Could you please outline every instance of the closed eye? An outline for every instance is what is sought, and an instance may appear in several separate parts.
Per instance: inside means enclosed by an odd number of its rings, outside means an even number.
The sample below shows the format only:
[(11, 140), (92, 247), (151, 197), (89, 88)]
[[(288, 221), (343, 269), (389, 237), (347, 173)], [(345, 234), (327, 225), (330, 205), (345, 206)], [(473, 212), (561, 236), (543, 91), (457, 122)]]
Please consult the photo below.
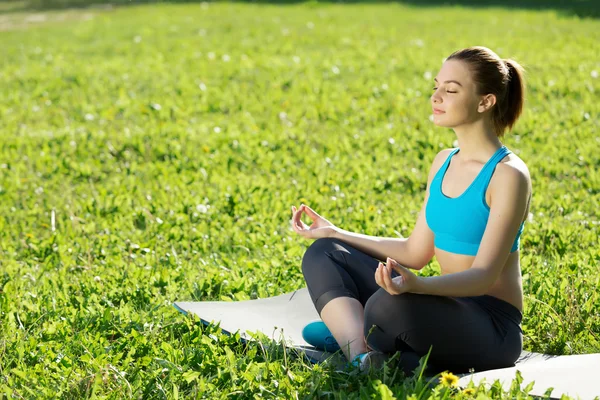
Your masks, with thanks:
[[(448, 90), (445, 92), (450, 93), (456, 93), (458, 92), (452, 91), (448, 91)], [(435, 87), (433, 89), (434, 91), (438, 89), (439, 88)]]

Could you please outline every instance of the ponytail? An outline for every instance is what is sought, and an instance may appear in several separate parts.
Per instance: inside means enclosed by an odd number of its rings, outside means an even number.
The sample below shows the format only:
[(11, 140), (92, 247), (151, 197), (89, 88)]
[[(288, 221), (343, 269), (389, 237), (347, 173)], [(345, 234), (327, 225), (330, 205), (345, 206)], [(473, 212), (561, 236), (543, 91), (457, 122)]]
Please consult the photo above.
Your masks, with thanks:
[(494, 123), (498, 136), (503, 136), (506, 129), (510, 131), (522, 113), (524, 105), (525, 84), (524, 79), (524, 68), (518, 63), (511, 59), (505, 59), (503, 62), (507, 69), (507, 75), (506, 92), (500, 102), (499, 106), (493, 116)]

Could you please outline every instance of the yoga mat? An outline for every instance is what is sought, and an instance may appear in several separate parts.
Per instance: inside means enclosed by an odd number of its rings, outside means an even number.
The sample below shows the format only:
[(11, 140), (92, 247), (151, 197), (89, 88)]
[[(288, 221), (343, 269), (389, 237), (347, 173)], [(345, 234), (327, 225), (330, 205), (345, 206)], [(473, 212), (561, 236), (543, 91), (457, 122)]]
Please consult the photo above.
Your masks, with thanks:
[[(300, 333), (306, 324), (320, 318), (311, 300), (306, 287), (298, 290), (269, 298), (241, 301), (175, 302), (174, 307), (184, 314), (192, 313), (198, 316), (204, 324), (219, 323), (222, 331), (227, 334), (238, 332), (243, 341), (254, 339), (247, 332), (259, 332), (276, 341), (284, 340), (286, 346), (298, 349), (311, 363), (319, 363), (331, 358), (333, 354), (317, 350), (304, 341)], [(582, 400), (593, 399), (600, 394), (600, 354), (565, 356), (554, 356), (524, 351), (516, 362), (514, 367), (460, 375), (459, 384), (464, 388), (472, 378), (476, 385), (483, 380), (491, 385), (496, 379), (500, 379), (505, 389), (509, 389), (518, 369), (523, 375), (522, 387), (524, 388), (532, 381), (536, 381), (530, 395), (542, 396), (549, 387), (554, 387), (551, 398), (559, 398), (564, 393), (575, 398), (579, 396)]]

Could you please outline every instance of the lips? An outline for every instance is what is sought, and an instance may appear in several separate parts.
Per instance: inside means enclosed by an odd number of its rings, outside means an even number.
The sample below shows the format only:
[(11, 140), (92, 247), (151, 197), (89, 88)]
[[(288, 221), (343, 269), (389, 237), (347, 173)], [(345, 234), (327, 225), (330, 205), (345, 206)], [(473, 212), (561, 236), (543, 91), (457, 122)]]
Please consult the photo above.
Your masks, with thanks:
[(441, 114), (445, 113), (445, 111), (438, 109), (434, 108), (433, 111), (434, 114)]

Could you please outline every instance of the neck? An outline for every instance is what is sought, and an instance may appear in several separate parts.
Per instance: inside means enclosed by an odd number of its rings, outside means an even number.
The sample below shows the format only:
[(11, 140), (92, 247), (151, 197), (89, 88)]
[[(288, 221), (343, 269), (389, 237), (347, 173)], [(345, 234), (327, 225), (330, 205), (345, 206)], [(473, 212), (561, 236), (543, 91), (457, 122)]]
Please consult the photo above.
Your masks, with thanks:
[(464, 124), (457, 127), (453, 128), (456, 134), (460, 150), (459, 154), (461, 159), (465, 162), (476, 161), (484, 163), (503, 145), (490, 126), (488, 126), (481, 120), (468, 124)]

